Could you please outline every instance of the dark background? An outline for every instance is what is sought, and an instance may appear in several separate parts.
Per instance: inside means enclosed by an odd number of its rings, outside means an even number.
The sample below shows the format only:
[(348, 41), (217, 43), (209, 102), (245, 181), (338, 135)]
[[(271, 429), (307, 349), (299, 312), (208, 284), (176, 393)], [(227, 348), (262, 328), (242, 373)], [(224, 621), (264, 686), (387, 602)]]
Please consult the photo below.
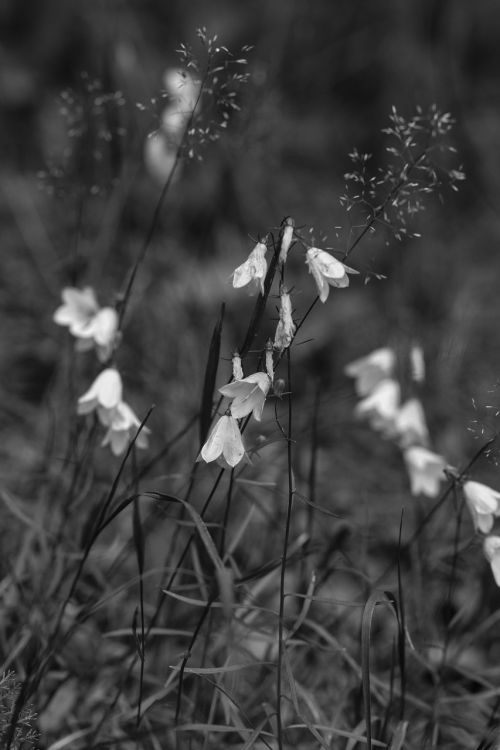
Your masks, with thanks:
[[(361, 276), (314, 314), (302, 332), (311, 342), (295, 349), (301, 396), (305, 397), (318, 378), (323, 385), (323, 436), (326, 446), (338, 442), (355, 404), (351, 388), (342, 373), (345, 363), (381, 345), (407, 346), (410, 340), (421, 341), (428, 361), (428, 381), (422, 394), (436, 447), (455, 464), (469, 451), (473, 436), (480, 434), (497, 399), (498, 347), (498, 289), (500, 106), (498, 33), (500, 12), (495, 2), (398, 1), (274, 2), (66, 2), (62, 0), (2, 1), (0, 8), (0, 215), (2, 242), (0, 275), (2, 444), (8, 481), (24, 483), (23, 469), (40, 470), (40, 444), (56, 440), (58, 415), (69, 409), (94, 372), (89, 358), (78, 359), (75, 392), (68, 395), (61, 356), (69, 357), (72, 345), (51, 320), (62, 286), (93, 284), (103, 305), (112, 303), (148, 230), (160, 189), (143, 166), (144, 139), (159, 124), (163, 70), (178, 65), (176, 50), (183, 41), (202, 53), (195, 30), (203, 25), (236, 55), (243, 44), (255, 46), (248, 56), (250, 80), (239, 92), (239, 110), (219, 139), (201, 150), (204, 160), (186, 162), (168, 197), (147, 259), (139, 274), (119, 358), (130, 400), (140, 414), (156, 402), (152, 426), (159, 443), (198, 408), (208, 339), (222, 299), (230, 305), (223, 355), (227, 359), (243, 333), (252, 302), (231, 290), (230, 273), (244, 260), (256, 237), (277, 226), (287, 214), (339, 252), (344, 249), (350, 220), (339, 203), (352, 147), (372, 154), (372, 169), (385, 168), (387, 137), (382, 133), (393, 105), (407, 117), (434, 104), (457, 120), (448, 143), (457, 150), (456, 163), (468, 176), (457, 194), (446, 188), (429, 198), (427, 211), (417, 216), (412, 228), (423, 237), (399, 241), (382, 229), (359, 247), (351, 263), (386, 274), (387, 280), (363, 285)], [(294, 301), (298, 317), (308, 307), (312, 286), (298, 253), (290, 261), (297, 283)]]

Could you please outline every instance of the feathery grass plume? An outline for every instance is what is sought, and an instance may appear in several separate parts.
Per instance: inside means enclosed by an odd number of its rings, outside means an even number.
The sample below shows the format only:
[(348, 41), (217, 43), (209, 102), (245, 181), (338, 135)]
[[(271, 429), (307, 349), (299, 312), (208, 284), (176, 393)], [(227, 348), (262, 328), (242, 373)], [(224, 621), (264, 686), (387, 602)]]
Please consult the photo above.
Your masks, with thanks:
[(246, 55), (253, 48), (247, 44), (243, 46), (239, 55), (234, 55), (203, 27), (196, 31), (201, 48), (198, 55), (188, 44), (181, 44), (178, 51), (181, 68), (168, 68), (163, 74), (164, 96), (168, 101), (160, 116), (159, 127), (148, 135), (144, 148), (144, 159), (150, 175), (161, 185), (178, 177), (179, 160), (190, 159), (202, 160), (204, 147), (219, 139), (221, 133), (228, 125), (232, 114), (239, 110), (238, 96), (242, 86), (247, 83), (249, 75), (245, 70), (248, 62)]
[(390, 125), (382, 130), (390, 139), (390, 144), (386, 148), (389, 158), (388, 162), (376, 172), (369, 174), (369, 163), (373, 155), (359, 152), (355, 147), (349, 155), (354, 168), (345, 174), (346, 191), (340, 198), (341, 205), (352, 215), (352, 224), (360, 228), (346, 255), (350, 254), (367, 233), (381, 227), (389, 232), (400, 242), (404, 237), (421, 237), (411, 227), (410, 222), (416, 215), (424, 210), (430, 193), (439, 192), (444, 181), (454, 190), (458, 189), (457, 184), (466, 178), (461, 168), (447, 167), (445, 156), (455, 151), (446, 139), (455, 122), (450, 114), (440, 112), (435, 104), (425, 111), (418, 106), (414, 115), (408, 118), (401, 115), (394, 106), (389, 117)]

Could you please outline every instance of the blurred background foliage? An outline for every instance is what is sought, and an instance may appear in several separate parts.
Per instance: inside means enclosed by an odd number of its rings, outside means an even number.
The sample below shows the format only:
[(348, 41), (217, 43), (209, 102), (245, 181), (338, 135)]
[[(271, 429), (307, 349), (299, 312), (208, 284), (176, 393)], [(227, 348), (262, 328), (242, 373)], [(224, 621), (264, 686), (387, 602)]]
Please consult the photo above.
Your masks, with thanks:
[[(351, 422), (352, 391), (341, 372), (345, 363), (379, 345), (407, 346), (412, 339), (422, 342), (428, 362), (428, 379), (423, 398), (437, 449), (454, 462), (462, 460), (474, 436), (485, 430), (486, 405), (495, 405), (500, 358), (497, 343), (500, 161), (499, 10), (493, 0), (462, 1), (420, 0), (370, 2), (366, 0), (246, 2), (67, 2), (63, 0), (2, 0), (0, 7), (0, 219), (2, 227), (0, 294), (3, 323), (0, 333), (3, 470), (9, 482), (25, 484), (24, 469), (45, 471), (43, 445), (57, 441), (58, 419), (92, 375), (90, 358), (78, 359), (76, 382), (62, 395), (69, 376), (72, 345), (50, 320), (63, 284), (95, 285), (102, 305), (113, 301), (147, 232), (160, 190), (143, 163), (144, 139), (159, 126), (163, 71), (178, 64), (177, 50), (183, 41), (200, 50), (195, 28), (204, 26), (233, 52), (250, 43), (249, 82), (240, 89), (238, 111), (219, 140), (202, 149), (203, 161), (186, 161), (163, 207), (161, 222), (135, 288), (119, 362), (134, 404), (142, 414), (152, 402), (158, 404), (151, 423), (160, 446), (197, 409), (209, 336), (223, 299), (230, 305), (223, 352), (227, 359), (243, 334), (252, 301), (235, 294), (228, 282), (232, 271), (246, 256), (255, 237), (278, 225), (284, 215), (294, 216), (298, 227), (313, 227), (315, 240), (342, 251), (350, 235), (350, 218), (339, 204), (353, 147), (372, 154), (371, 168), (385, 168), (387, 137), (382, 133), (393, 105), (406, 117), (434, 103), (457, 119), (450, 141), (467, 176), (459, 192), (432, 196), (411, 227), (423, 237), (397, 240), (382, 228), (363, 242), (353, 255), (353, 264), (388, 276), (364, 286), (361, 277), (312, 316), (302, 334), (313, 341), (294, 349), (304, 405), (321, 382), (320, 436), (325, 448), (340, 452), (349, 472), (362, 454), (388, 451)], [(291, 256), (297, 316), (308, 307), (311, 284), (298, 253)]]

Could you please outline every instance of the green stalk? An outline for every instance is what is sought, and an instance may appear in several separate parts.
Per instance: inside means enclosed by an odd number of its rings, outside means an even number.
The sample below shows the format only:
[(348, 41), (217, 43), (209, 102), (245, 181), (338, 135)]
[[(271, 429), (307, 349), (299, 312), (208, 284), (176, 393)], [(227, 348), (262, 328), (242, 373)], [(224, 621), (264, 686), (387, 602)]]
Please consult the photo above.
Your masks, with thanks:
[(282, 672), (284, 649), (285, 645), (283, 641), (284, 627), (285, 578), (290, 531), (294, 492), (295, 492), (292, 465), (292, 416), (291, 369), (290, 348), (287, 348), (287, 374), (289, 395), (288, 400), (287, 458), (288, 482), (288, 500), (280, 577), (278, 636), (278, 658), (276, 691), (277, 689), (277, 738), (279, 750), (283, 750), (283, 731), (281, 710)]

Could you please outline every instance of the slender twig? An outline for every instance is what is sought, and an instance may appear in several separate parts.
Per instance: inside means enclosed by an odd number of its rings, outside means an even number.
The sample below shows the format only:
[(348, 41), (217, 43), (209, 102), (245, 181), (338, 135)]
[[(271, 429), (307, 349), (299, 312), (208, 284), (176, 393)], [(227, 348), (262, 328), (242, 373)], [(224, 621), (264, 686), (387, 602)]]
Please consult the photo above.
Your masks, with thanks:
[(284, 656), (284, 613), (285, 591), (285, 579), (293, 503), (295, 490), (292, 463), (292, 401), (291, 364), (290, 349), (287, 348), (287, 374), (289, 395), (288, 400), (287, 459), (288, 487), (288, 499), (280, 576), (278, 635), (278, 657), (276, 690), (277, 694), (277, 740), (279, 750), (283, 750), (283, 732), (281, 706), (282, 690), (282, 672)]
[(164, 201), (172, 184), (187, 138), (196, 114), (197, 110), (205, 89), (205, 85), (211, 69), (212, 55), (209, 53), (205, 71), (198, 92), (195, 103), (185, 127), (182, 138), (176, 153), (174, 162), (170, 173), (162, 188), (161, 192), (154, 209), (148, 232), (134, 262), (124, 291), (119, 304), (119, 329), (122, 329), (125, 314), (136, 277), (140, 266), (144, 260), (153, 238), (157, 227)]

